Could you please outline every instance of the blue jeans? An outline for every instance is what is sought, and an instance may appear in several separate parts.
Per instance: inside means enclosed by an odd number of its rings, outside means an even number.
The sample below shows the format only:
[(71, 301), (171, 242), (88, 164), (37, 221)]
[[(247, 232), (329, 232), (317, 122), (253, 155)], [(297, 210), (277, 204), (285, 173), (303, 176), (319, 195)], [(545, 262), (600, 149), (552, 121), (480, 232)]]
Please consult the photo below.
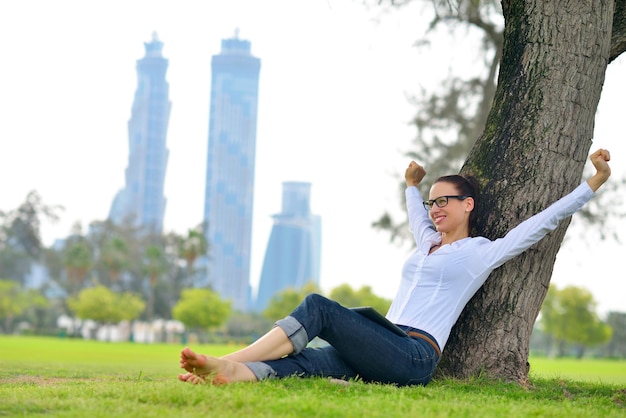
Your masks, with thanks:
[[(398, 335), (365, 317), (318, 294), (310, 294), (304, 300), (290, 315), (275, 324), (284, 330), (294, 346), (294, 352), (288, 356), (277, 360), (245, 363), (259, 380), (266, 378), (296, 376), (317, 376), (347, 379), (359, 377), (365, 381), (406, 385), (427, 384), (431, 379), (439, 358), (434, 348), (423, 339)], [(322, 348), (305, 347), (316, 336), (331, 344)]]

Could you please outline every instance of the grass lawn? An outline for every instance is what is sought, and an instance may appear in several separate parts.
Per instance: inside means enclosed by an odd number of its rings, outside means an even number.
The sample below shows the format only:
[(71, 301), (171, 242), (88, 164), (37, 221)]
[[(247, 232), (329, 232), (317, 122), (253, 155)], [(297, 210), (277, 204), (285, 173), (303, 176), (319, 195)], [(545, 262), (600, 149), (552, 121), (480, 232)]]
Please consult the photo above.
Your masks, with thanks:
[[(301, 379), (297, 378), (220, 386), (193, 386), (176, 381), (180, 346), (171, 344), (107, 343), (68, 339), (0, 336), (0, 416), (25, 417), (350, 417), (626, 417), (626, 361), (531, 359), (532, 388), (522, 388), (517, 385), (476, 379), (468, 381), (437, 380), (425, 387), (400, 388), (389, 385), (366, 384), (358, 381), (345, 385), (333, 383), (325, 379)], [(224, 354), (238, 348), (231, 346), (193, 346), (195, 350), (216, 355)]]
[(531, 376), (535, 376), (552, 379), (563, 378), (574, 380), (596, 383), (614, 383), (626, 388), (626, 360), (592, 359), (584, 359), (580, 360), (571, 358), (542, 358), (536, 357), (530, 359), (531, 369)]

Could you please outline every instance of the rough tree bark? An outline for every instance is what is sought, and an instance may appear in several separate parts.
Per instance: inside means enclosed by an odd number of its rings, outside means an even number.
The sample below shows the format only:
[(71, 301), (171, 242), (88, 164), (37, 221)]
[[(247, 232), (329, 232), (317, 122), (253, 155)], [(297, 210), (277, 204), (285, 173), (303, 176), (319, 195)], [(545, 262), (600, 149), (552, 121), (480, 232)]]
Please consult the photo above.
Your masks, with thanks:
[[(502, 236), (518, 223), (536, 213), (572, 190), (579, 184), (592, 142), (595, 114), (600, 97), (607, 64), (625, 50), (624, 1), (601, 1), (575, 0), (556, 2), (541, 0), (509, 0), (502, 3), (505, 20), (504, 43), (497, 90), (485, 131), (472, 150), (462, 170), (477, 175), (483, 189), (478, 209), (479, 219), (476, 232), (491, 239)], [(496, 270), (467, 306), (453, 329), (439, 367), (440, 374), (464, 378), (482, 373), (490, 377), (527, 384), (529, 368), (528, 359), (530, 334), (548, 288), (556, 255), (570, 221), (564, 221), (557, 230), (523, 254)], [(617, 33), (612, 31), (614, 19), (621, 22)]]
[(612, 25), (611, 46), (609, 61), (610, 63), (626, 50), (626, 0), (616, 0), (615, 3), (614, 13)]

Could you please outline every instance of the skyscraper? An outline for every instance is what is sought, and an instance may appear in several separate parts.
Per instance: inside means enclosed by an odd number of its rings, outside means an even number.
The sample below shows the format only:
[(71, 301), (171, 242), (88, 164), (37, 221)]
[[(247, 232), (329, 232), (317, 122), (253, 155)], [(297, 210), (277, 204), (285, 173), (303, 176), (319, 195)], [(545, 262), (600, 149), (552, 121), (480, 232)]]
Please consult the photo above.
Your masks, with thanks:
[(259, 312), (265, 309), (270, 299), (277, 293), (290, 287), (296, 289), (300, 288), (309, 282), (319, 284), (320, 274), (321, 228), (321, 220), (319, 216), (311, 214), (310, 205), (310, 183), (296, 182), (283, 182), (282, 213), (273, 216), (274, 221), (263, 264), (256, 303), (256, 308)]
[(250, 42), (239, 38), (236, 31), (234, 37), (222, 40), (220, 54), (213, 56), (211, 66), (212, 71), (211, 86), (204, 219), (207, 224), (207, 236), (209, 251), (207, 264), (208, 281), (211, 287), (224, 298), (231, 300), (235, 309), (245, 311), (249, 309), (250, 281), (250, 265), (256, 137), (258, 90), (260, 66), (260, 60), (250, 54)]
[(169, 152), (166, 145), (166, 140), (171, 104), (169, 100), (169, 86), (166, 80), (168, 60), (162, 57), (163, 44), (158, 38), (157, 34), (153, 33), (151, 42), (145, 42), (145, 57), (137, 61), (136, 67), (138, 83), (132, 106), (131, 118), (128, 123), (129, 147), (128, 163), (125, 173), (125, 187), (118, 192), (111, 207), (109, 217), (113, 222), (120, 223), (130, 220), (136, 225), (157, 233), (162, 232), (166, 201), (164, 194), (164, 184)]

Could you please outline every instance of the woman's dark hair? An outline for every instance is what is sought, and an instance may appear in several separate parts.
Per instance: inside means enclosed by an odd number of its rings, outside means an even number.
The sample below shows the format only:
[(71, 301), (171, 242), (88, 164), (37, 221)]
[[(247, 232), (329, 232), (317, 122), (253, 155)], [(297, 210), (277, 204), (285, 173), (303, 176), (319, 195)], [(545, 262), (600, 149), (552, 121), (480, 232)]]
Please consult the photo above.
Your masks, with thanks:
[(444, 182), (449, 183), (454, 185), (460, 195), (471, 196), (474, 200), (474, 210), (471, 211), (469, 219), (469, 228), (471, 232), (473, 230), (477, 213), (476, 208), (478, 204), (479, 190), (479, 185), (477, 179), (471, 175), (447, 175), (437, 178), (434, 183)]

